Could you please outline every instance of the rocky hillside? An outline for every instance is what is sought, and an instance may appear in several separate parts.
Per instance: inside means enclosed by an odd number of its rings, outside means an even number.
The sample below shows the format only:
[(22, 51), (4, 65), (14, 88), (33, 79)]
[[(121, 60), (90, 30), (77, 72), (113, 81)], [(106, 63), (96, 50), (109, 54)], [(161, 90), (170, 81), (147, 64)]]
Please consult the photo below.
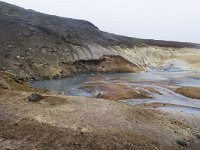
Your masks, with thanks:
[[(158, 67), (167, 60), (179, 58), (192, 64), (196, 64), (192, 68), (199, 68), (200, 60), (199, 44), (175, 42), (171, 42), (139, 39), (116, 35), (104, 32), (100, 30), (90, 22), (86, 21), (43, 14), (32, 10), (28, 10), (2, 2), (0, 2), (0, 70), (4, 71), (8, 71), (21, 77), (30, 79), (31, 78), (49, 78), (68, 75), (85, 72), (95, 71), (102, 72), (134, 72)], [(187, 58), (192, 58), (191, 60)]]

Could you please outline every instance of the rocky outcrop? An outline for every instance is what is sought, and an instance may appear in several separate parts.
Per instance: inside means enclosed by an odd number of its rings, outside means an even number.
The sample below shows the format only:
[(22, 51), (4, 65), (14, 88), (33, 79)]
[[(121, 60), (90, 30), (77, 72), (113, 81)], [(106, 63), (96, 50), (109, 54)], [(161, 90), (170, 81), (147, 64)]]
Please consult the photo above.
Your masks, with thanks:
[(70, 73), (74, 74), (78, 73), (97, 72), (104, 72), (102, 73), (111, 72), (122, 72), (120, 73), (127, 72), (136, 72), (140, 71), (139, 67), (136, 65), (135, 65), (129, 61), (120, 56), (103, 56), (98, 59), (86, 60), (79, 60), (75, 62), (63, 63), (62, 64), (63, 71), (62, 73), (66, 74), (70, 72)]
[[(81, 20), (77, 20), (69, 18), (64, 18), (40, 13), (32, 10), (28, 10), (2, 2), (0, 2), (0, 51), (1, 55), (0, 64), (0, 70), (7, 71), (16, 74), (21, 77), (30, 79), (49, 78), (60, 76), (65, 76), (77, 73), (90, 71), (107, 72), (134, 72), (139, 70), (143, 70), (160, 67), (169, 59), (180, 58), (189, 63), (194, 64), (193, 67), (199, 68), (200, 60), (199, 44), (175, 42), (171, 42), (139, 39), (116, 35), (104, 32), (100, 30), (90, 22)], [(105, 56), (110, 60), (102, 61)], [(80, 63), (82, 66), (89, 65), (86, 67), (80, 68)], [(96, 64), (100, 64), (100, 66), (96, 67), (93, 62)]]

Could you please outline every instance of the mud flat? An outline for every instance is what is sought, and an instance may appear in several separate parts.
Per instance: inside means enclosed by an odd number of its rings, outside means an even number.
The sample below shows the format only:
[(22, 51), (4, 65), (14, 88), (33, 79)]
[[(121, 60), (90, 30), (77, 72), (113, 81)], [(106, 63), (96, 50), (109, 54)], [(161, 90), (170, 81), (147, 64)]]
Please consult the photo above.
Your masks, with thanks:
[(163, 103), (167, 103), (175, 105), (180, 105), (192, 107), (200, 107), (200, 102), (198, 99), (199, 89), (198, 85), (200, 85), (199, 73), (189, 72), (146, 72), (142, 73), (130, 73), (108, 74), (90, 74), (80, 75), (70, 78), (54, 80), (46, 81), (36, 81), (31, 84), (35, 87), (45, 88), (51, 91), (53, 91), (61, 95), (83, 96), (97, 98), (102, 98), (112, 100), (120, 100), (134, 105), (146, 103), (156, 103), (154, 102)]

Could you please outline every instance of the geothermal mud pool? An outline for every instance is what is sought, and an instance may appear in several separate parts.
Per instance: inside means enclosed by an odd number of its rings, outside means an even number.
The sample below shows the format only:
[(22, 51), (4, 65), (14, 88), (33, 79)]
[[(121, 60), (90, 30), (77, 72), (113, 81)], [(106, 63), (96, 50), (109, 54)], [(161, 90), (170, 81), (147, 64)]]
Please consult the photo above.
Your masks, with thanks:
[(200, 87), (200, 74), (196, 72), (178, 70), (174, 71), (169, 70), (167, 71), (163, 71), (161, 72), (155, 71), (139, 73), (128, 73), (106, 74), (84, 74), (71, 77), (63, 79), (58, 79), (46, 81), (39, 81), (31, 82), (32, 86), (53, 91), (61, 95), (85, 96), (90, 97), (103, 98), (108, 99), (119, 100), (132, 105), (147, 105), (157, 109), (163, 110), (176, 111), (188, 113), (200, 113), (200, 100), (187, 97), (180, 94), (176, 93), (176, 89), (180, 87)]

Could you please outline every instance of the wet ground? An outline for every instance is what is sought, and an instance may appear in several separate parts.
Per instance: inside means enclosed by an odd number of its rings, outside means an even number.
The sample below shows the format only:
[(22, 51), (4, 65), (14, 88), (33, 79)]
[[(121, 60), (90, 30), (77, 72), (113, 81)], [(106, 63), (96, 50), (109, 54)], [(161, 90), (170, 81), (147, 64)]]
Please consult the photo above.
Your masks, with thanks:
[[(195, 72), (185, 71), (176, 71), (164, 71), (160, 72), (156, 71), (139, 73), (128, 73), (106, 74), (85, 74), (63, 79), (59, 79), (47, 81), (37, 81), (32, 83), (33, 86), (53, 91), (62, 95), (84, 96), (110, 99), (117, 95), (117, 99), (129, 104), (134, 105), (149, 104), (160, 103), (164, 104), (162, 107), (156, 107), (157, 109), (173, 111), (177, 111), (189, 113), (200, 113), (200, 100), (194, 99), (189, 98), (175, 92), (178, 87), (200, 87), (200, 74)], [(130, 95), (130, 89), (137, 94), (139, 93), (140, 95), (134, 96)], [(120, 95), (128, 93), (130, 96), (124, 96), (120, 97)], [(169, 104), (174, 106), (166, 106), (165, 104)], [(129, 90), (128, 92), (124, 90), (125, 89)]]

